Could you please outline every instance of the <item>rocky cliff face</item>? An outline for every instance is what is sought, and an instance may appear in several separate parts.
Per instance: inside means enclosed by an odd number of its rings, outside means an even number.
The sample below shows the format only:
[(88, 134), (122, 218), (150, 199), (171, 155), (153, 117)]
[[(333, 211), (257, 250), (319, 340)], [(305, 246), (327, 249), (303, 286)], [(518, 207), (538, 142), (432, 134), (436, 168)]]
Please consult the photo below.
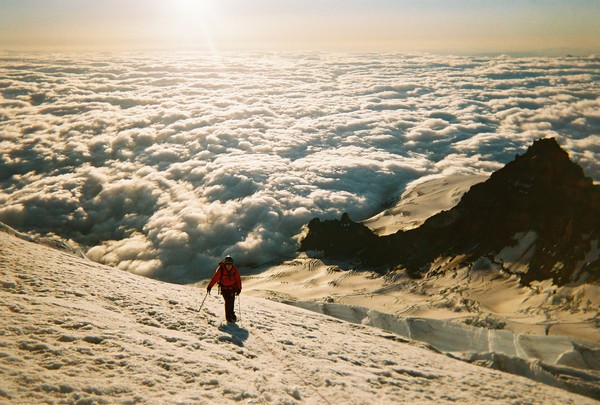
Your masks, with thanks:
[[(322, 221), (315, 219), (309, 223), (307, 236), (301, 242), (300, 251), (321, 250), (326, 256), (351, 257), (359, 260), (366, 266), (391, 269), (401, 265), (414, 275), (425, 271), (436, 258), (464, 256), (463, 262), (474, 261), (484, 255), (510, 271), (510, 266), (503, 262), (506, 256), (502, 253), (512, 249), (520, 253), (509, 260), (521, 262), (519, 273), (523, 283), (527, 284), (534, 280), (551, 279), (559, 285), (584, 277), (596, 280), (600, 278), (600, 262), (598, 255), (600, 240), (600, 188), (584, 175), (583, 170), (569, 159), (568, 153), (561, 149), (554, 139), (542, 139), (535, 142), (524, 155), (520, 156), (495, 173), (485, 182), (473, 186), (455, 207), (432, 216), (419, 228), (386, 236), (378, 237), (363, 225), (353, 222), (345, 215), (342, 220)], [(521, 249), (515, 248), (521, 235), (528, 235), (525, 245)]]

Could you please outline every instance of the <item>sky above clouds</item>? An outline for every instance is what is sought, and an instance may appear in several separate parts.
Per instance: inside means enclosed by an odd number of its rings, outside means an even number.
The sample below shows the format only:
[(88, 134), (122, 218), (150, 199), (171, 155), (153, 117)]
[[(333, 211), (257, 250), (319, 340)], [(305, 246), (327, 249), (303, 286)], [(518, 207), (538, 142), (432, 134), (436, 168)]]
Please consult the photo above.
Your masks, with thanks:
[(179, 282), (208, 277), (224, 254), (231, 254), (241, 266), (263, 264), (293, 256), (302, 226), (315, 217), (334, 218), (347, 211), (354, 220), (367, 219), (395, 200), (409, 183), (436, 176), (492, 173), (521, 153), (536, 139), (553, 136), (595, 181), (600, 181), (599, 61), (597, 57), (541, 58), (469, 57), (398, 54), (245, 53), (210, 56), (204, 54), (171, 52), (162, 54), (5, 54), (0, 60), (0, 221), (24, 231), (52, 232), (86, 246), (91, 259), (137, 273)]
[(587, 55), (600, 52), (600, 2), (593, 0), (497, 0), (291, 0), (287, 1), (271, 0), (87, 0), (0, 0), (0, 50), (42, 49), (63, 50), (200, 49), (215, 52), (231, 50), (283, 50), (436, 52), (449, 54), (497, 53)]

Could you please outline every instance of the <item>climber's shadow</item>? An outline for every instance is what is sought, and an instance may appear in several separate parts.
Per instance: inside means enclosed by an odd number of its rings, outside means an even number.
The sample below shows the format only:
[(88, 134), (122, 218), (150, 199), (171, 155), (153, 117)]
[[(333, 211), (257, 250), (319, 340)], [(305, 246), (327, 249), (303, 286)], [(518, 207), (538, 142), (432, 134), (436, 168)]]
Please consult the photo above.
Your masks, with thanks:
[(217, 339), (220, 341), (227, 341), (237, 345), (237, 346), (244, 347), (244, 342), (248, 339), (249, 335), (248, 330), (240, 327), (235, 323), (226, 323), (218, 327), (220, 331), (228, 333), (231, 336), (221, 336)]

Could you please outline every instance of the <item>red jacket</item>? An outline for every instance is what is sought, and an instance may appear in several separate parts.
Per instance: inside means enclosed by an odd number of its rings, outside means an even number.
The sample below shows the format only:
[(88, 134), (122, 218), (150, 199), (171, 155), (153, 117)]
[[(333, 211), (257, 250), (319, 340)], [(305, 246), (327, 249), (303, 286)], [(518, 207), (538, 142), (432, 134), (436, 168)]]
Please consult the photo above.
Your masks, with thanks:
[(231, 270), (228, 271), (224, 264), (220, 264), (210, 282), (208, 286), (209, 289), (213, 287), (218, 282), (222, 290), (227, 290), (236, 289), (241, 292), (242, 286), (240, 274), (237, 268), (233, 264)]

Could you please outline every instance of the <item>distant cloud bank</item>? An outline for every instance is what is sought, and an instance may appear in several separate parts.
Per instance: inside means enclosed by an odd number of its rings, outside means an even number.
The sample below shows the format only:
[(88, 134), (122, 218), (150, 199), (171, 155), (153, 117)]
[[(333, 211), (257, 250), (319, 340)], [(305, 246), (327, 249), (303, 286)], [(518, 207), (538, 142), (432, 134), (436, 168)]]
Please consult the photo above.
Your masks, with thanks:
[(491, 173), (523, 151), (537, 138), (554, 136), (588, 175), (600, 182), (600, 58), (488, 58), (377, 54), (361, 55), (248, 53), (217, 58), (195, 54), (131, 55), (4, 54), (0, 59), (0, 221), (26, 231), (51, 232), (87, 246), (89, 258), (129, 271), (171, 281), (185, 282), (209, 276), (221, 256), (231, 253), (242, 266), (266, 263), (292, 254), (302, 225), (315, 216), (332, 217), (347, 211), (356, 221), (370, 216), (398, 197), (408, 183), (429, 176), (469, 173)]

